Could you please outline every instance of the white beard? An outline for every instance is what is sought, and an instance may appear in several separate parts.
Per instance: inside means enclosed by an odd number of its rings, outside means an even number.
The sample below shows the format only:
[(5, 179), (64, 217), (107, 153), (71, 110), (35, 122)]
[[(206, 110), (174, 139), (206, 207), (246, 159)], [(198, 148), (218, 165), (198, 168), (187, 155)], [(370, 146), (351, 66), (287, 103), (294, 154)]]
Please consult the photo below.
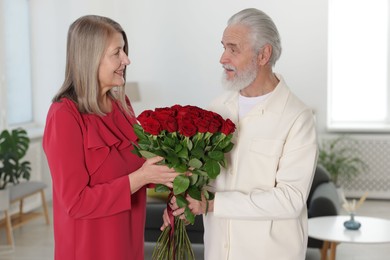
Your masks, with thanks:
[[(222, 77), (222, 84), (225, 89), (239, 91), (247, 87), (252, 83), (253, 83), (257, 76), (257, 64), (256, 60), (252, 60), (251, 64), (244, 71), (236, 73), (236, 74), (233, 79), (229, 79), (228, 80), (227, 75), (224, 70)], [(223, 69), (228, 69), (236, 71), (236, 68), (232, 66), (228, 65), (223, 65)]]

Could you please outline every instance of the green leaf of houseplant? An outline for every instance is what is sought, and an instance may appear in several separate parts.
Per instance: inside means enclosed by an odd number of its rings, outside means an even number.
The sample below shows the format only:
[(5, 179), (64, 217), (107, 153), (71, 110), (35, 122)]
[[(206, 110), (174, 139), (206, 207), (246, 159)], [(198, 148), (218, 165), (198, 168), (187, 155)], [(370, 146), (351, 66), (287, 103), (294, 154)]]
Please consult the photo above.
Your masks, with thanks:
[(21, 160), (25, 155), (29, 147), (30, 140), (25, 130), (21, 128), (18, 128), (11, 131), (3, 130), (0, 134), (0, 189), (4, 189), (8, 183), (12, 183), (17, 184), (20, 178), (25, 178), (23, 179), (29, 180), (31, 171), (30, 162), (26, 161), (22, 162)]

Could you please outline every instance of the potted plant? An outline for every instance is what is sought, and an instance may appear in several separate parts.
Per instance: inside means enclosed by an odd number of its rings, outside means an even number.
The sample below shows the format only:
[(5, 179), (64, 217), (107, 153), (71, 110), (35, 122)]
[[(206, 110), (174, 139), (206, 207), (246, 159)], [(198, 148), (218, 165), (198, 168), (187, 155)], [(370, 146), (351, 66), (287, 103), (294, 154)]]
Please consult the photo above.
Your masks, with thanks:
[(18, 128), (11, 131), (3, 130), (0, 135), (0, 198), (2, 198), (0, 201), (4, 201), (5, 205), (1, 206), (0, 204), (0, 209), (7, 209), (9, 202), (9, 190), (6, 188), (10, 185), (14, 185), (19, 183), (20, 179), (24, 179), (29, 180), (31, 170), (31, 166), (29, 161), (22, 161), (29, 147), (30, 140), (25, 130), (21, 128)]
[(348, 180), (365, 171), (368, 167), (366, 163), (359, 157), (354, 149), (341, 143), (349, 137), (343, 135), (329, 140), (324, 140), (320, 146), (319, 153), (318, 164), (324, 167), (330, 174), (332, 180), (337, 187), (340, 187), (339, 180), (339, 176)]

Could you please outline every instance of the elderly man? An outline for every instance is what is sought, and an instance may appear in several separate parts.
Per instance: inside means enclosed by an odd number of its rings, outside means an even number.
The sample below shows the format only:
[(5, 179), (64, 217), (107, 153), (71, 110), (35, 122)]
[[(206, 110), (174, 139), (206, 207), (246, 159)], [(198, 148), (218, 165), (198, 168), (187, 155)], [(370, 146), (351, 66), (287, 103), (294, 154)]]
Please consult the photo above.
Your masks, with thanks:
[[(230, 17), (222, 38), (223, 52), (220, 61), (224, 69), (223, 81), (228, 91), (214, 101), (210, 109), (235, 122), (238, 127), (234, 138), (235, 146), (228, 156), (228, 166), (225, 172), (221, 172), (212, 186), (215, 192), (215, 197), (206, 208), (206, 201), (201, 202), (188, 197), (190, 210), (196, 214), (204, 214), (205, 233), (204, 238), (206, 260), (272, 260), (295, 260), (304, 259), (307, 245), (307, 220), (306, 201), (311, 185), (317, 158), (317, 144), (314, 119), (311, 110), (289, 90), (282, 76), (273, 72), (273, 68), (281, 53), (281, 45), (278, 31), (274, 23), (268, 15), (256, 9), (246, 9)], [(174, 215), (180, 215), (184, 210), (175, 208)], [(165, 217), (165, 226), (168, 222)]]

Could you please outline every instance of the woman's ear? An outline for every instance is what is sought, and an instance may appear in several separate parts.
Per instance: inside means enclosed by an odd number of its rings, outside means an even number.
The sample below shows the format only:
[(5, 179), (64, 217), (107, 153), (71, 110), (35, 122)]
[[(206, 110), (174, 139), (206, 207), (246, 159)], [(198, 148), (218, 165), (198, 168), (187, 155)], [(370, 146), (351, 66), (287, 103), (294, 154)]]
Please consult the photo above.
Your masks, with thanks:
[(267, 64), (269, 61), (271, 57), (272, 53), (272, 45), (268, 44), (265, 44), (262, 48), (258, 55), (258, 64), (263, 66)]

